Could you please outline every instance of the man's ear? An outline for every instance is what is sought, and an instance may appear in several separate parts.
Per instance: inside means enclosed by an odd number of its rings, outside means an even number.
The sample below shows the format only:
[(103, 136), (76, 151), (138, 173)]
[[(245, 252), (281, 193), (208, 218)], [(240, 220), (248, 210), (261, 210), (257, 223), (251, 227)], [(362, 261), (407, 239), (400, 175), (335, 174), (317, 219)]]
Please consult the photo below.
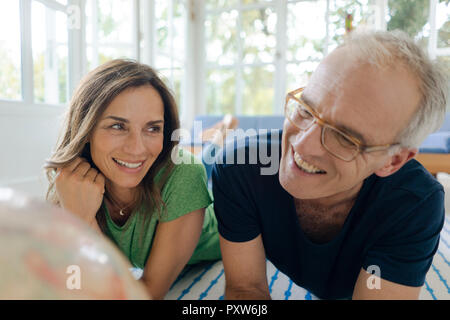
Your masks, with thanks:
[(400, 169), (405, 163), (414, 157), (418, 152), (417, 148), (408, 149), (410, 148), (403, 148), (397, 152), (393, 155), (389, 157), (384, 166), (374, 172), (374, 173), (380, 177), (386, 177), (394, 173)]

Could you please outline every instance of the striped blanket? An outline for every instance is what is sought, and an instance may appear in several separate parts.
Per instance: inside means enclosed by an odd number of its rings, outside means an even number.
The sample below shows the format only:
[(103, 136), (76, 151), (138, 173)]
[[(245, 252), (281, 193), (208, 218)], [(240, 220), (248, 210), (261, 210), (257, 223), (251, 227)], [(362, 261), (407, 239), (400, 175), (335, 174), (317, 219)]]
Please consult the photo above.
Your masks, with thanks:
[[(220, 300), (224, 298), (224, 293), (225, 279), (222, 261), (195, 265), (186, 267), (174, 283), (166, 297), (169, 300)], [(447, 214), (444, 227), (442, 231), (438, 251), (434, 257), (432, 265), (426, 277), (425, 283), (421, 291), (420, 299), (431, 300), (435, 300), (450, 299), (450, 218)], [(319, 299), (306, 290), (298, 286), (282, 273), (269, 261), (267, 261), (267, 272), (269, 288), (272, 299), (281, 300), (312, 300)]]

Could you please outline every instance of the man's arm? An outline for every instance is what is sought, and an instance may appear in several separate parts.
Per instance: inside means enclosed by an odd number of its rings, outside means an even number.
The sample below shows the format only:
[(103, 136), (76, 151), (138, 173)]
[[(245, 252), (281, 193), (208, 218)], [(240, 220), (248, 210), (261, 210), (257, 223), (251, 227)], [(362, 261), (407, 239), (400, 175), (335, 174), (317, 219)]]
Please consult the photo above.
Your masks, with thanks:
[[(392, 282), (378, 277), (367, 272), (362, 268), (355, 285), (352, 299), (359, 300), (417, 300), (419, 296), (422, 287), (415, 287), (407, 286)], [(372, 283), (376, 283), (379, 285), (369, 285)]]
[(261, 234), (254, 239), (246, 242), (232, 242), (227, 240), (220, 236), (220, 243), (225, 273), (226, 282), (225, 287), (225, 298), (229, 300), (266, 300), (271, 299), (268, 288), (266, 270), (266, 260)]

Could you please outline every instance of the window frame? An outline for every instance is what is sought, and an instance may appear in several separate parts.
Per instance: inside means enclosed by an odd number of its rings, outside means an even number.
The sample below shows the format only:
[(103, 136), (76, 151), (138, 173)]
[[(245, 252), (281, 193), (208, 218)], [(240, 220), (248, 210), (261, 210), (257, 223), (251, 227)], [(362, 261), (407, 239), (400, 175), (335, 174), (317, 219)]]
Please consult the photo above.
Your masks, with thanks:
[[(215, 9), (206, 9), (205, 0), (184, 0), (186, 11), (186, 30), (184, 75), (182, 80), (181, 97), (179, 108), (182, 126), (189, 127), (196, 115), (206, 113), (206, 75), (208, 70), (227, 68), (236, 69), (236, 97), (235, 110), (238, 115), (242, 110), (243, 92), (243, 68), (272, 65), (275, 69), (273, 79), (274, 97), (272, 109), (273, 114), (282, 114), (287, 84), (287, 63), (299, 63), (312, 60), (298, 61), (287, 61), (286, 55), (287, 49), (287, 26), (288, 4), (300, 2), (306, 0), (274, 0), (270, 2), (244, 5), (240, 2), (234, 6)], [(216, 14), (233, 9), (238, 10), (239, 14), (238, 21), (241, 20), (241, 11), (271, 7), (277, 16), (275, 35), (276, 39), (275, 56), (272, 62), (247, 64), (240, 59), (230, 66), (222, 66), (206, 63), (206, 44), (204, 23), (208, 15)], [(8, 112), (29, 114), (31, 109), (47, 110), (53, 113), (62, 109), (67, 103), (59, 104), (40, 103), (34, 101), (34, 76), (33, 71), (31, 3), (35, 1), (40, 3), (51, 9), (67, 13), (69, 6), (76, 6), (80, 9), (79, 28), (68, 28), (68, 101), (72, 95), (75, 88), (87, 70), (86, 15), (85, 17), (86, 0), (68, 0), (66, 6), (54, 0), (19, 0), (20, 15), (21, 89), (21, 100), (0, 99), (0, 107), (2, 114), (6, 109)], [(138, 61), (148, 64), (159, 70), (154, 64), (156, 53), (156, 29), (154, 20), (155, 14), (155, 0), (132, 0), (133, 7), (132, 38), (134, 58)], [(430, 37), (428, 47), (428, 53), (432, 59), (442, 56), (450, 56), (450, 48), (437, 48), (436, 11), (438, 0), (430, 0), (430, 15), (428, 20), (430, 24)], [(388, 7), (388, 0), (375, 0), (375, 27), (382, 30), (386, 29), (385, 15)], [(324, 55), (326, 56), (330, 41), (329, 27), (331, 23), (329, 19), (331, 0), (325, 0), (326, 4), (326, 34)], [(238, 53), (242, 58), (242, 48), (239, 44)], [(141, 19), (141, 12), (150, 19)], [(238, 28), (242, 27), (239, 21)]]
[[(237, 52), (238, 56), (234, 64), (225, 66), (207, 62), (203, 58), (203, 63), (199, 67), (202, 71), (203, 76), (209, 70), (232, 69), (236, 69), (236, 95), (234, 108), (235, 114), (242, 114), (242, 107), (243, 95), (242, 91), (243, 85), (243, 70), (247, 67), (251, 68), (272, 65), (275, 70), (273, 81), (274, 95), (272, 107), (272, 115), (283, 115), (283, 102), (285, 98), (287, 83), (287, 77), (286, 66), (290, 63), (319, 62), (315, 59), (297, 60), (288, 61), (286, 56), (287, 50), (287, 27), (288, 5), (306, 1), (304, 0), (273, 0), (266, 2), (243, 5), (240, 0), (236, 5), (213, 9), (209, 10), (205, 10), (201, 20), (196, 22), (202, 26), (197, 29), (201, 29), (203, 39), (206, 35), (203, 25), (206, 21), (206, 15), (214, 15), (233, 10), (238, 10), (238, 20), (237, 27), (240, 32), (241, 26), (241, 14), (243, 11), (267, 8), (272, 8), (277, 16), (277, 20), (275, 34), (276, 39), (275, 56), (273, 62), (261, 63), (244, 63), (242, 57), (242, 49), (241, 45), (242, 39), (238, 40)], [(326, 3), (325, 19), (326, 23), (325, 36), (326, 34), (324, 56), (328, 53), (328, 47), (330, 42), (329, 27), (330, 0), (324, 0)], [(201, 92), (200, 97), (202, 98), (199, 102), (196, 114), (207, 114), (207, 102), (205, 96), (205, 92)], [(206, 88), (206, 80), (204, 76), (201, 79), (200, 88)], [(204, 0), (199, 0), (198, 2), (204, 6)], [(203, 46), (203, 51), (206, 52), (206, 46)]]

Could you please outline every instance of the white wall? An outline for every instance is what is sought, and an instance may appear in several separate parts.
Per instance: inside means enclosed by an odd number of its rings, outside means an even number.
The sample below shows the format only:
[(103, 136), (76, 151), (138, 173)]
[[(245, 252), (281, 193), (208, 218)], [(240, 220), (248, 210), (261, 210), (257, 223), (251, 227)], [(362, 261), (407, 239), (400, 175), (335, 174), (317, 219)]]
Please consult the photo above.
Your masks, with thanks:
[(21, 103), (12, 103), (0, 102), (0, 187), (9, 187), (35, 197), (44, 198), (47, 186), (47, 182), (42, 168), (46, 159), (48, 159), (56, 142), (61, 121), (65, 106), (42, 106), (36, 105), (30, 106), (26, 106)]

